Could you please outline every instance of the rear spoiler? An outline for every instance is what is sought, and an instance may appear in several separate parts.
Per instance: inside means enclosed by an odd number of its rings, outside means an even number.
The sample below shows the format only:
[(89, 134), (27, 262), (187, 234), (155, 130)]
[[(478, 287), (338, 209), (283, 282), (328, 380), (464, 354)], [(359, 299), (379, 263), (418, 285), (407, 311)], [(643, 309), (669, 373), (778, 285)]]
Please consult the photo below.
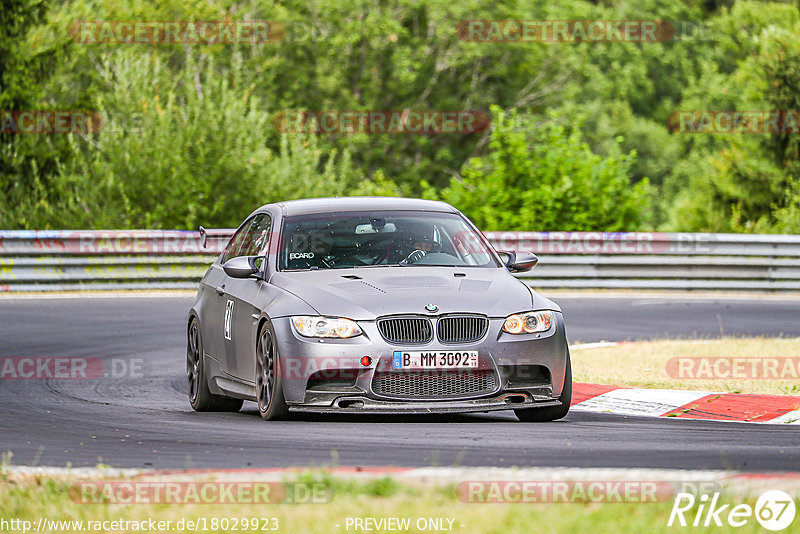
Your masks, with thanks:
[(201, 225), (199, 228), (201, 243), (202, 248), (205, 249), (206, 248), (207, 240), (207, 230)]
[(203, 226), (199, 226), (200, 240), (201, 247), (204, 249), (207, 249), (207, 243), (208, 237), (230, 237), (235, 231), (235, 229), (207, 229)]

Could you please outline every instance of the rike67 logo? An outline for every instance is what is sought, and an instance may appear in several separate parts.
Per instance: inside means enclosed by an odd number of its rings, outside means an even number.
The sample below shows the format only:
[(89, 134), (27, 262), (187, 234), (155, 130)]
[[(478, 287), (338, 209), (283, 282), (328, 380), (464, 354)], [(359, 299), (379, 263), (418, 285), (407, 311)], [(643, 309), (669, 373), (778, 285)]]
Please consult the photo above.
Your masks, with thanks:
[(725, 523), (734, 528), (742, 527), (754, 518), (765, 529), (772, 531), (782, 531), (791, 525), (795, 517), (796, 507), (794, 499), (784, 491), (778, 490), (771, 490), (762, 494), (758, 499), (754, 507), (747, 504), (739, 504), (734, 506), (720, 503), (720, 493), (714, 493), (710, 498), (708, 494), (703, 494), (698, 497), (690, 493), (677, 493), (667, 525), (703, 527), (716, 526), (722, 527)]

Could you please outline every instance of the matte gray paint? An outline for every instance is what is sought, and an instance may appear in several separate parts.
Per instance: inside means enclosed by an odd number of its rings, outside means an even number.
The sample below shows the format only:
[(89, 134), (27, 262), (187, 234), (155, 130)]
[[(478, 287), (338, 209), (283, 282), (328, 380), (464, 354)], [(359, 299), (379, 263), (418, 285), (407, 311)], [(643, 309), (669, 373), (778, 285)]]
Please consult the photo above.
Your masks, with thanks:
[[(417, 210), (459, 213), (455, 208), (441, 202), (412, 199), (373, 198), (338, 198), (293, 201), (263, 206), (250, 215), (265, 212), (272, 216), (272, 230), (263, 279), (235, 279), (226, 275), (217, 260), (202, 279), (196, 300), (190, 312), (200, 320), (208, 366), (209, 386), (213, 392), (252, 400), (254, 396), (255, 347), (260, 325), (270, 320), (275, 331), (281, 365), (287, 365), (287, 358), (318, 359), (331, 358), (344, 362), (341, 367), (357, 369), (359, 374), (356, 384), (363, 392), (363, 399), (387, 403), (370, 389), (375, 368), (395, 351), (407, 348), (388, 344), (379, 334), (374, 319), (385, 315), (414, 314), (436, 317), (451, 313), (477, 313), (491, 317), (489, 331), (483, 340), (458, 346), (477, 351), (494, 366), (535, 364), (547, 367), (552, 376), (551, 399), (560, 395), (565, 371), (567, 347), (563, 317), (557, 312), (555, 327), (541, 335), (515, 335), (501, 332), (504, 318), (510, 314), (537, 309), (560, 310), (556, 304), (532, 291), (505, 268), (396, 266), (326, 270), (277, 272), (277, 244), (285, 215), (367, 210)], [(290, 315), (323, 315), (349, 318), (358, 322), (363, 331), (362, 335), (346, 340), (303, 338), (290, 325)], [(306, 401), (306, 382), (315, 369), (311, 366), (283, 381), (286, 402), (298, 406)], [(486, 395), (452, 401), (442, 409), (442, 401), (430, 404), (430, 411), (458, 411), (460, 405), (467, 411), (471, 401)], [(234, 300), (232, 340), (224, 340), (223, 325), (227, 300)], [(435, 340), (414, 350), (453, 350), (453, 345), (441, 345)], [(364, 369), (357, 362), (365, 354), (375, 359), (372, 367)], [(398, 409), (421, 401), (393, 401)], [(426, 304), (434, 304), (440, 309), (433, 315), (425, 310)], [(504, 404), (497, 404), (486, 409), (509, 409)]]

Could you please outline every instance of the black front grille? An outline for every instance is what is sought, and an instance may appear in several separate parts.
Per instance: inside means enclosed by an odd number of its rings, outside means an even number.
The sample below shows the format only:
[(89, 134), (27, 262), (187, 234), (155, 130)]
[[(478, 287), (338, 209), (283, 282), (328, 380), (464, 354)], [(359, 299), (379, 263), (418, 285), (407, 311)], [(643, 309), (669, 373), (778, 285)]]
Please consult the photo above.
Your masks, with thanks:
[(437, 333), (438, 337), (441, 342), (450, 344), (475, 342), (483, 338), (488, 328), (488, 318), (479, 316), (449, 316), (439, 319), (437, 326)]
[(422, 317), (399, 317), (393, 318), (379, 319), (376, 323), (381, 334), (386, 341), (393, 344), (422, 344), (431, 341), (433, 334), (433, 329), (429, 319)]
[(389, 397), (416, 398), (459, 397), (493, 393), (496, 389), (495, 373), (491, 370), (462, 370), (460, 371), (429, 371), (407, 372), (377, 372), (373, 380), (373, 390), (376, 394)]

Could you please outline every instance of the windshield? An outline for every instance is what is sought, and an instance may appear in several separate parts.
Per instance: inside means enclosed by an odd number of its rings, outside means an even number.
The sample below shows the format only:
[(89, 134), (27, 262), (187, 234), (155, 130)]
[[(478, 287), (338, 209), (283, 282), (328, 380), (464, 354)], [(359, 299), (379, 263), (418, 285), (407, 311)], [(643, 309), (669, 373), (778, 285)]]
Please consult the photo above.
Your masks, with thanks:
[(288, 217), (284, 220), (279, 265), (280, 270), (329, 269), (397, 265), (477, 267), (499, 267), (498, 263), (483, 241), (461, 216), (452, 213), (399, 211), (365, 212), (361, 211), (305, 215)]

